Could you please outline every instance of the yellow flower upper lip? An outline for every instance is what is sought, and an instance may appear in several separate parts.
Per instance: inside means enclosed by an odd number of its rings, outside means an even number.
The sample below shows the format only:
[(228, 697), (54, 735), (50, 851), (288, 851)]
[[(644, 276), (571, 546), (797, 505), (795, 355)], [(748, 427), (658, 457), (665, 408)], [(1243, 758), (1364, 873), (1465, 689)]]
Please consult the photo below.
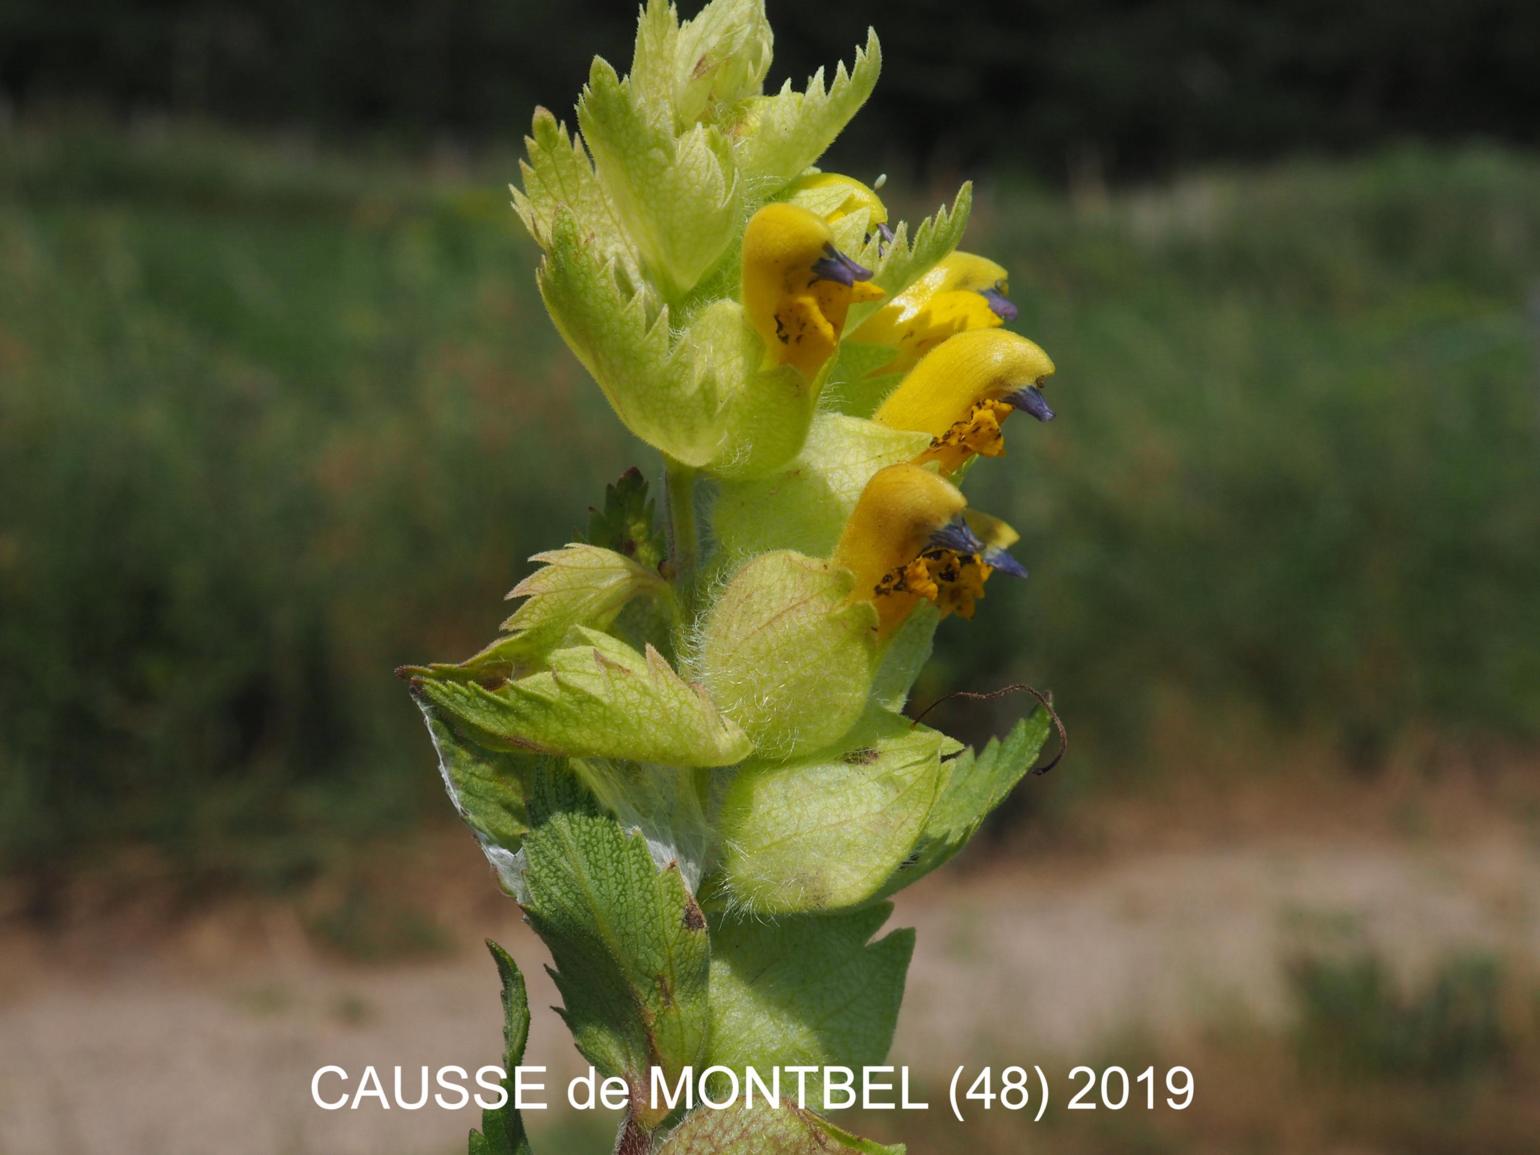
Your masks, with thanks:
[(833, 561), (854, 574), (853, 598), (873, 601), (879, 614), (879, 636), (887, 636), (923, 599), (935, 602), (945, 612), (970, 617), (974, 601), (982, 596), (984, 583), (995, 568), (1024, 578), (1027, 571), (998, 545), (987, 544), (966, 518), (966, 500), (958, 489), (935, 471), (909, 462), (883, 468), (873, 475), (860, 496), (836, 548)]
[(985, 417), (997, 423), (1014, 408), (1020, 408), (1045, 421), (1053, 415), (1038, 388), (1055, 370), (1052, 361), (1040, 347), (1024, 337), (1003, 329), (972, 330), (952, 336), (927, 354), (880, 406), (873, 418), (890, 427), (927, 432), (939, 441), (959, 432), (959, 424), (972, 426)]
[(800, 177), (789, 186), (788, 193), (793, 199), (800, 193), (812, 193), (823, 203), (819, 206), (828, 222), (834, 223), (862, 209), (867, 211), (867, 222), (870, 227), (880, 229), (885, 226), (888, 219), (887, 209), (875, 190), (870, 186), (850, 176), (835, 172), (813, 172)]
[(760, 336), (773, 362), (792, 365), (808, 378), (814, 378), (836, 350), (851, 303), (881, 297), (881, 291), (867, 281), (872, 274), (836, 248), (828, 222), (810, 210), (779, 201), (762, 207), (751, 219), (745, 232), (742, 263), (742, 303), (747, 319)]
[(874, 371), (874, 376), (906, 371), (937, 346), (956, 334), (977, 329), (995, 328), (1016, 319), (1018, 311), (1006, 296), (1007, 274), (1003, 266), (987, 258), (966, 252), (953, 252), (873, 315), (850, 335), (854, 342), (892, 346), (897, 350), (893, 360)]

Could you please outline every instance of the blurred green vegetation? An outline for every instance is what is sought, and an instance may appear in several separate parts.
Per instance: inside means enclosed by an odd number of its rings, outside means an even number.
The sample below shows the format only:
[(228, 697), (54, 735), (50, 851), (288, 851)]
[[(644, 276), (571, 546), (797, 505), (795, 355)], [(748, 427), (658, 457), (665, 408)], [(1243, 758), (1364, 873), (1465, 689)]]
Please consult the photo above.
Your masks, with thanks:
[(1344, 958), (1306, 956), (1295, 961), (1290, 974), (1301, 1016), (1296, 1032), (1302, 1067), (1331, 1079), (1416, 1078), (1457, 1082), (1487, 1075), (1500, 1067), (1513, 1046), (1502, 1013), (1502, 966), (1492, 954), (1460, 954), (1444, 960), (1435, 974), (1411, 992), (1402, 990), (1384, 959), (1370, 951)]
[[(188, 878), (283, 885), (444, 807), (425, 735), (391, 668), (405, 661), (464, 656), (491, 636), (527, 555), (578, 535), (605, 482), (653, 456), (626, 435), (549, 328), (533, 289), (533, 253), (505, 204), (515, 159), (319, 155), (301, 142), (255, 141), (186, 126), (132, 137), (80, 128), (13, 128), (0, 138), (0, 521), (0, 861), (29, 872), (54, 872), (112, 845), (153, 844)], [(1024, 589), (996, 582), (975, 623), (949, 622), (919, 698), (1021, 678), (1051, 687), (1078, 740), (1075, 780), (1092, 785), (1181, 768), (1141, 754), (1143, 737), (1172, 703), (1250, 718), (1257, 745), (1235, 751), (1238, 766), (1272, 734), (1311, 732), (1369, 768), (1410, 730), (1468, 743), (1540, 738), (1540, 375), (1533, 304), (1540, 287), (1540, 162), (1513, 154), (1399, 151), (1348, 164), (1301, 163), (1188, 177), (1167, 188), (1064, 199), (1005, 173), (986, 180), (969, 244), (1009, 264), (1020, 323), (1057, 358), (1054, 425), (1007, 430), (1012, 454), (973, 473), (972, 500), (1017, 524), (1034, 578)], [(981, 729), (1018, 708), (1010, 702), (969, 715)]]
[(1012, 462), (975, 471), (969, 499), (1009, 517), (1024, 533), (1019, 553), (1035, 568), (1031, 593), (1010, 596), (1015, 629), (977, 631), (969, 646), (994, 646), (984, 665), (1016, 668), (1053, 686), (1080, 735), (1137, 739), (1166, 692), (1195, 701), (1203, 714), (1236, 709), (1274, 726), (1325, 738), (1356, 764), (1371, 769), (1410, 728), (1461, 741), (1533, 741), (1540, 727), (1540, 315), (1540, 166), (1531, 158), (1480, 151), (1437, 153), (1409, 150), (1349, 164), (1295, 162), (1252, 173), (1216, 173), (1075, 208), (998, 185), (969, 242), (987, 245), (1009, 264), (1022, 329), (1056, 357), (1055, 424), (1011, 433)]

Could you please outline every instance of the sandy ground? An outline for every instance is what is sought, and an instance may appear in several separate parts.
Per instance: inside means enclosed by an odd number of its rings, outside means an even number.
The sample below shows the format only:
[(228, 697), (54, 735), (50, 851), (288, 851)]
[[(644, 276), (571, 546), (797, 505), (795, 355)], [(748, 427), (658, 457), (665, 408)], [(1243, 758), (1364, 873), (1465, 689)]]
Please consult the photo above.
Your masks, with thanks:
[[(468, 906), (439, 911), (453, 939), (447, 953), (408, 965), (360, 966), (318, 952), (286, 908), (186, 919), (174, 935), (115, 936), (107, 949), (86, 925), (48, 936), (13, 927), (0, 940), (0, 1155), (427, 1155), (460, 1149), (474, 1110), (323, 1112), (309, 1102), (309, 1079), (318, 1066), (474, 1066), (496, 1060), (499, 1048), (495, 975), (479, 943), (484, 935), (505, 942), (527, 971), (536, 1015), (527, 1062), (547, 1064), (560, 1079), (581, 1068), (550, 1005), (558, 1000), (540, 965), (544, 953), (511, 906), (485, 887)], [(1153, 849), (1111, 862), (1084, 853), (1052, 856), (1029, 867), (952, 872), (902, 895), (894, 925), (916, 925), (920, 936), (894, 1058), (932, 1075), (965, 1061), (1095, 1061), (1128, 1037), (1156, 1038), (1179, 1054), (1182, 1039), (1216, 1021), (1282, 1022), (1289, 1013), (1283, 966), (1291, 951), (1321, 939), (1371, 944), (1413, 973), (1454, 951), (1477, 949), (1540, 965), (1540, 847), (1511, 830), (1432, 842), (1338, 832), (1223, 845)], [(442, 851), (482, 877), (478, 859), (458, 841)]]

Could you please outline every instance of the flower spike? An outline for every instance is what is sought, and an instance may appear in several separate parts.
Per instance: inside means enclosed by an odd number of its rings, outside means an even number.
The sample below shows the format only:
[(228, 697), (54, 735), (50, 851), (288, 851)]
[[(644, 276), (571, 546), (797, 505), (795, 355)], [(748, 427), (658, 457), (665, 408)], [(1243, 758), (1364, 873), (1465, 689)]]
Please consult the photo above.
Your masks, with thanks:
[(833, 233), (825, 220), (809, 210), (791, 204), (773, 203), (759, 210), (748, 223), (743, 243), (742, 300), (746, 315), (775, 363), (794, 365), (807, 379), (815, 376), (836, 350), (851, 303), (879, 299), (881, 291), (869, 283), (871, 273), (834, 247)]
[(1054, 416), (1040, 392), (1041, 385), (1054, 371), (1053, 363), (1038, 345), (1010, 331), (992, 329), (960, 333), (933, 350), (915, 367), (877, 410), (873, 419), (890, 427), (925, 432), (933, 437), (932, 445), (918, 460), (938, 462), (943, 471), (950, 474), (975, 454), (998, 456), (1005, 452), (1001, 425), (1014, 409), (1021, 408), (1043, 422)]
[[(1051, 730), (1048, 708), (975, 752), (904, 712), (942, 617), (970, 618), (995, 572), (1025, 578), (1010, 525), (967, 507), (956, 471), (974, 455), (1002, 453), (1001, 424), (1019, 408), (1042, 422), (1054, 417), (1040, 388), (1054, 365), (1037, 346), (1003, 328), (1018, 317), (999, 263), (958, 250), (972, 209), (971, 183), (920, 223), (890, 220), (881, 189), (818, 167), (821, 155), (871, 92), (882, 60), (874, 32), (850, 65), (765, 95), (774, 37), (761, 0), (699, 0), (684, 21), (677, 0), (643, 0), (629, 74), (596, 57), (577, 107), (577, 133), (538, 111), (514, 207), (541, 250), (537, 286), (556, 329), (629, 431), (661, 453), (665, 501), (652, 500), (635, 470), (610, 490), (584, 541), (534, 557), (545, 565), (514, 587), (523, 602), (495, 641), (465, 662), (402, 668), (427, 723), (449, 797), (548, 950), (565, 1020), (591, 1072), (633, 1088), (706, 1070), (816, 1070), (831, 1062), (881, 1062), (894, 1028), (914, 939), (908, 930), (878, 937), (893, 894), (952, 858), (1034, 764)], [(634, 1151), (887, 1151), (796, 1107), (739, 1115), (632, 1099), (618, 1143)], [(503, 982), (506, 1068), (521, 1062), (529, 1020), (523, 980), (511, 957), (493, 948)], [(527, 1148), (518, 1110), (488, 1110), (469, 1150)]]

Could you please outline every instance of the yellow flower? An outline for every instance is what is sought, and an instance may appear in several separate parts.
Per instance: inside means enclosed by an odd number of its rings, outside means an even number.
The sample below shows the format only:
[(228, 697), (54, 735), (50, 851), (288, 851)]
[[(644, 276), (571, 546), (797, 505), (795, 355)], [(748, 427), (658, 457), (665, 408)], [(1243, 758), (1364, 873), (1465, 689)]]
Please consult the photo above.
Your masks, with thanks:
[(748, 223), (743, 244), (742, 303), (748, 317), (776, 364), (792, 364), (806, 377), (813, 378), (836, 350), (851, 303), (881, 298), (882, 292), (867, 281), (872, 274), (835, 248), (828, 223), (813, 212), (790, 204), (776, 203), (761, 208)]
[[(875, 473), (861, 494), (836, 547), (833, 561), (854, 574), (853, 598), (872, 601), (879, 615), (879, 637), (887, 637), (922, 600), (935, 603), (943, 613), (971, 618), (986, 581), (996, 569), (1024, 578), (1027, 571), (1001, 548), (987, 544), (968, 522), (965, 498), (956, 487), (932, 470), (907, 462), (885, 468)], [(1014, 534), (989, 518), (992, 527), (1007, 541)]]
[(873, 415), (876, 421), (889, 427), (930, 433), (932, 445), (917, 461), (937, 461), (942, 471), (949, 474), (974, 455), (999, 456), (1005, 449), (1000, 425), (1017, 408), (1044, 422), (1054, 417), (1040, 389), (1054, 370), (1053, 362), (1038, 345), (1010, 331), (990, 329), (960, 333), (936, 347), (917, 364)]
[(789, 186), (787, 197), (793, 200), (797, 193), (812, 192), (832, 198), (845, 194), (833, 209), (824, 213), (825, 219), (833, 224), (863, 208), (868, 211), (868, 226), (871, 231), (883, 231), (889, 218), (886, 207), (873, 189), (862, 182), (843, 174), (828, 172), (816, 172), (800, 177)]
[(1003, 266), (976, 254), (954, 252), (867, 320), (851, 334), (851, 341), (895, 347), (895, 359), (875, 371), (874, 375), (901, 372), (911, 368), (931, 350), (951, 336), (970, 330), (995, 328), (1015, 319), (1019, 313), (1008, 297), (1007, 273)]

